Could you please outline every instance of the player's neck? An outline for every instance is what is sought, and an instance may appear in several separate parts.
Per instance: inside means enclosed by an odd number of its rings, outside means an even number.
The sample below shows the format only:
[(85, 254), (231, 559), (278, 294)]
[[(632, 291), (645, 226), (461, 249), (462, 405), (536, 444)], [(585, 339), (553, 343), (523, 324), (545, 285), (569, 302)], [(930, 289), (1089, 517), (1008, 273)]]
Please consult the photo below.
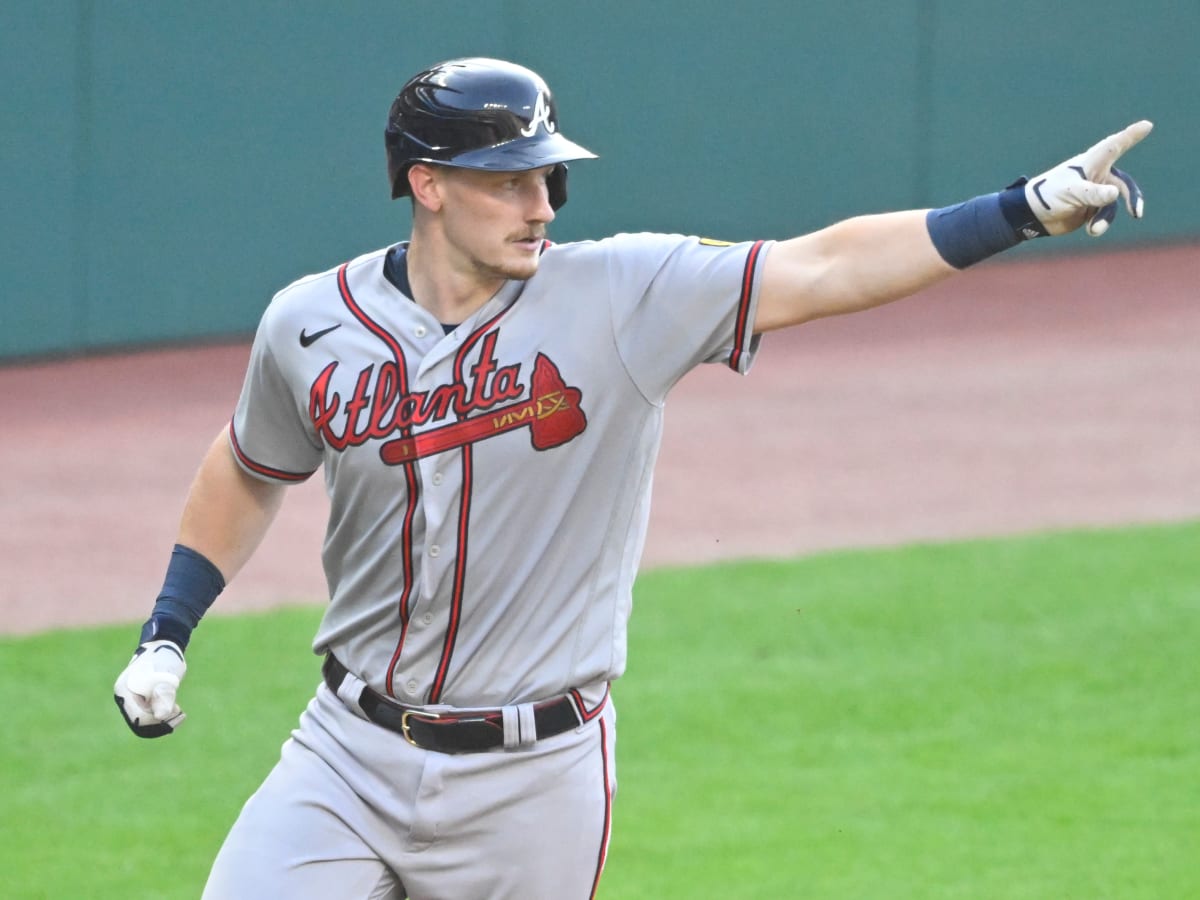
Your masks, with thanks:
[(457, 267), (447, 260), (441, 259), (435, 249), (413, 237), (407, 253), (408, 275), (414, 302), (430, 312), (443, 324), (458, 324), (467, 319), (488, 302), (507, 281), (505, 277), (483, 273), (468, 267)]

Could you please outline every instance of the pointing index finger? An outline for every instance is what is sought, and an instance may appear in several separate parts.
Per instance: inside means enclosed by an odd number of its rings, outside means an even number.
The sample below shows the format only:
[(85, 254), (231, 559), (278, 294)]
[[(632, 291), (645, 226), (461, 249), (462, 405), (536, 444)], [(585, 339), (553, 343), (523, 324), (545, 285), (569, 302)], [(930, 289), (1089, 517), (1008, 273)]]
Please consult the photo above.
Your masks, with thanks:
[(1154, 127), (1149, 120), (1140, 120), (1096, 143), (1085, 155), (1085, 165), (1090, 172), (1095, 167), (1109, 167), (1126, 152), (1146, 137)]

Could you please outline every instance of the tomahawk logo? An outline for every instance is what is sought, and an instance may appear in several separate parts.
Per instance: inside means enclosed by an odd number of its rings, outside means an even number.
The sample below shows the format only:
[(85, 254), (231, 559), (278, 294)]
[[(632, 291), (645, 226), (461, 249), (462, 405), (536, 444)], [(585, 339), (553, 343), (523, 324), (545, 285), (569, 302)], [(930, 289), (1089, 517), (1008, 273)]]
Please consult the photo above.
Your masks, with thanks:
[(548, 133), (552, 134), (556, 132), (556, 124), (552, 119), (552, 110), (545, 91), (539, 91), (529, 125), (521, 129), (520, 133), (526, 137), (531, 137), (536, 133), (539, 123), (543, 125)]
[(529, 399), (504, 406), (483, 415), (452, 423), (408, 437), (390, 440), (381, 447), (380, 456), (386, 464), (397, 465), (487, 439), (519, 428), (528, 427), (533, 448), (541, 452), (568, 443), (586, 429), (587, 419), (580, 405), (581, 391), (565, 384), (558, 369), (548, 357), (539, 353), (535, 363)]
[[(317, 377), (310, 388), (309, 415), (326, 446), (339, 451), (380, 439), (380, 458), (389, 465), (399, 465), (527, 427), (533, 449), (543, 451), (565, 444), (584, 431), (588, 422), (581, 406), (582, 391), (566, 384), (554, 362), (544, 354), (536, 355), (527, 396), (521, 364), (501, 366), (494, 355), (498, 332), (492, 331), (481, 340), (477, 361), (466, 368), (466, 378), (434, 389), (401, 394), (396, 363), (371, 364), (358, 373), (352, 393), (345, 401), (333, 385), (338, 362), (331, 362)], [(454, 417), (445, 424), (412, 435), (413, 427)]]

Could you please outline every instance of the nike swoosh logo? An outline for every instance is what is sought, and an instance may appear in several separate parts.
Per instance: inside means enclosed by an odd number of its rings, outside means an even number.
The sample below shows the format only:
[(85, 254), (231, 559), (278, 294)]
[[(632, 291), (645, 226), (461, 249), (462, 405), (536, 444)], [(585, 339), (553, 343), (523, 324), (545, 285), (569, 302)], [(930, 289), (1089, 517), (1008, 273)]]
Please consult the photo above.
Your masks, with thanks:
[(308, 335), (303, 328), (299, 336), (299, 342), (302, 347), (307, 348), (322, 337), (341, 327), (341, 323), (339, 323)]
[(1052, 209), (1043, 196), (1041, 190), (1042, 186), (1046, 183), (1046, 179), (1043, 178), (1037, 182), (1031, 187), (1038, 199), (1046, 210)]

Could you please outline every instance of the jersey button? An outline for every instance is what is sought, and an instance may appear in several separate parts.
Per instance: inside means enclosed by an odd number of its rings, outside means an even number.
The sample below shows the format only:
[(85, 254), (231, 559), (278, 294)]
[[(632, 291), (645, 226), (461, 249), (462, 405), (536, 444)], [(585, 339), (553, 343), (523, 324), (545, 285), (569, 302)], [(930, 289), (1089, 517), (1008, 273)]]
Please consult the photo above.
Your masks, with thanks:
[(433, 615), (430, 613), (425, 613), (422, 617), (423, 624), (428, 625), (432, 624), (433, 619)]
[(428, 555), (435, 558), (440, 555), (440, 547), (437, 545), (432, 545), (428, 550)]
[(427, 333), (426, 327), (422, 325), (417, 325), (414, 330), (414, 333), (417, 338), (423, 338)]
[(416, 680), (409, 680), (405, 685), (407, 693), (411, 695), (415, 695), (418, 688), (418, 684)]
[(442, 473), (435, 473), (432, 478), (432, 484), (437, 486), (441, 485), (444, 479)]

